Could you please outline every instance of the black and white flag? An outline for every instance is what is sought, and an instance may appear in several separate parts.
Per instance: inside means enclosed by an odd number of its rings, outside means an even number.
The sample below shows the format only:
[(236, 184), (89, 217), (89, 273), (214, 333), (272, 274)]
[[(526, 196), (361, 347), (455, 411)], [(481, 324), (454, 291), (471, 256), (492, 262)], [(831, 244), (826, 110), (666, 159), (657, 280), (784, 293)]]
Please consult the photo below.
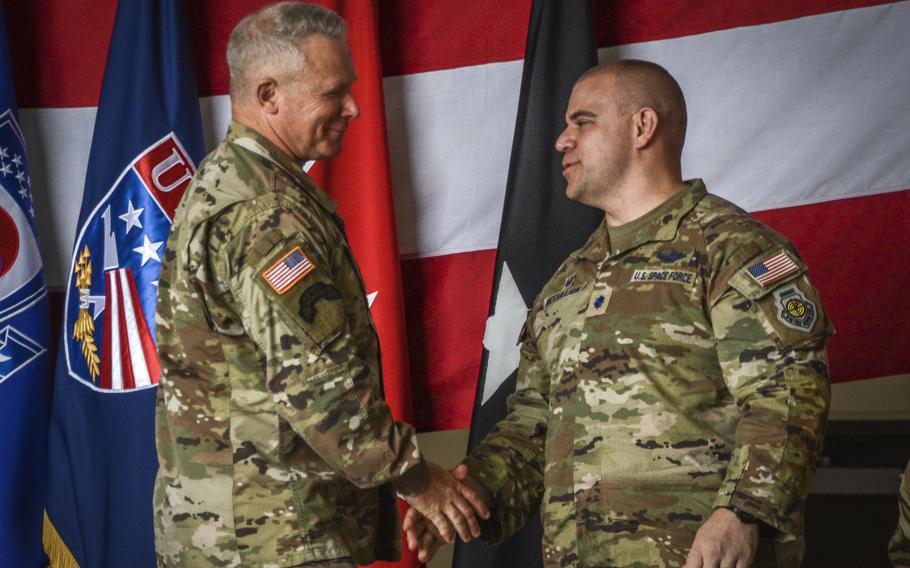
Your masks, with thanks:
[[(603, 217), (603, 212), (570, 201), (565, 195), (566, 183), (562, 176), (561, 155), (554, 149), (555, 141), (565, 126), (564, 115), (573, 84), (580, 75), (597, 62), (591, 0), (535, 0), (531, 11), (518, 109), (489, 312), (484, 339), (484, 351), (474, 406), (468, 449), (475, 447), (506, 413), (506, 400), (515, 390), (519, 353), (517, 339), (528, 309), (541, 289), (568, 254), (582, 245)], [(454, 568), (511, 567), (541, 566), (541, 529), (539, 519), (535, 519), (502, 545), (493, 546), (477, 541), (456, 546)]]

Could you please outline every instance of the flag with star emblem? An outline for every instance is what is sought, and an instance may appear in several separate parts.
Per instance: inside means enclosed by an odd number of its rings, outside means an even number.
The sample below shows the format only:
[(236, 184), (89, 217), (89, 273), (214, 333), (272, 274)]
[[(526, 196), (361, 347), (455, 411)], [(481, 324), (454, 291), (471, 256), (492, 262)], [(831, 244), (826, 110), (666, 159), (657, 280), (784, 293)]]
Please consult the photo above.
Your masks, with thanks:
[[(506, 398), (515, 391), (519, 354), (518, 338), (527, 310), (542, 287), (569, 253), (582, 245), (603, 216), (602, 212), (570, 201), (565, 195), (565, 182), (562, 177), (561, 156), (553, 146), (564, 125), (563, 118), (574, 81), (585, 71), (597, 63), (592, 7), (589, 0), (535, 0), (531, 9), (521, 86), (489, 311), (483, 342), (484, 348), (469, 438), (469, 449), (477, 445), (506, 413)], [(495, 547), (478, 541), (456, 545), (455, 568), (542, 566), (540, 520), (534, 520), (502, 544)]]
[(0, 564), (27, 568), (45, 566), (46, 562), (41, 545), (41, 528), (47, 468), (46, 444), (51, 382), (49, 346), (48, 304), (43, 265), (35, 233), (35, 220), (24, 140), (19, 124), (8, 52), (4, 9), (0, 5), (0, 493), (4, 500), (0, 513)]
[(44, 530), (44, 545), (53, 567), (142, 567), (155, 565), (152, 519), (152, 489), (157, 467), (154, 428), (154, 409), (160, 368), (155, 348), (154, 316), (161, 259), (174, 212), (202, 154), (201, 120), (183, 4), (177, 0), (154, 2), (121, 2), (117, 10), (95, 126), (73, 253), (66, 276), (62, 337), (58, 356), (49, 440), (50, 471)]

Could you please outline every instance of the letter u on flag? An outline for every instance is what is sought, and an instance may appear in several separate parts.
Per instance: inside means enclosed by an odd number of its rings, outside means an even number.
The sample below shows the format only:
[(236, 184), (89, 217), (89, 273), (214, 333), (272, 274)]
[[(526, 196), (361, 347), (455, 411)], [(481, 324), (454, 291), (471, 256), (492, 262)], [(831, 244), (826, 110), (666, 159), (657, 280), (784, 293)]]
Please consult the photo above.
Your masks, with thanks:
[(37, 567), (47, 565), (41, 545), (41, 521), (45, 498), (47, 424), (50, 401), (50, 373), (47, 292), (35, 229), (35, 220), (24, 141), (18, 120), (6, 34), (5, 13), (0, 5), (0, 494), (4, 497), (0, 510), (0, 564), (19, 567)]
[(156, 353), (154, 321), (158, 273), (173, 214), (202, 154), (201, 122), (184, 6), (177, 0), (161, 0), (154, 2), (122, 2), (118, 5), (98, 110), (64, 302), (63, 329), (57, 361), (49, 438), (50, 467), (43, 541), (53, 567), (139, 567), (155, 565), (152, 507), (152, 490), (157, 467), (154, 428), (154, 409), (160, 369)]

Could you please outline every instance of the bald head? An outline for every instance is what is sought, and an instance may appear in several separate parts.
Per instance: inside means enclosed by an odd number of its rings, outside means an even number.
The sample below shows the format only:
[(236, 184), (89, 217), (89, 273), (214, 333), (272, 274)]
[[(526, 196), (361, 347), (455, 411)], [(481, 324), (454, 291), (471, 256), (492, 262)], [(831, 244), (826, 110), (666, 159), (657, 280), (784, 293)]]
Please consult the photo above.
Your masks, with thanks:
[(686, 104), (681, 88), (674, 78), (662, 66), (647, 61), (628, 59), (599, 65), (585, 72), (578, 80), (576, 84), (590, 80), (599, 80), (608, 81), (610, 96), (623, 114), (632, 114), (643, 108), (652, 108), (658, 116), (659, 125), (655, 134), (658, 139), (663, 141), (670, 156), (677, 157), (681, 156), (686, 134), (687, 120)]

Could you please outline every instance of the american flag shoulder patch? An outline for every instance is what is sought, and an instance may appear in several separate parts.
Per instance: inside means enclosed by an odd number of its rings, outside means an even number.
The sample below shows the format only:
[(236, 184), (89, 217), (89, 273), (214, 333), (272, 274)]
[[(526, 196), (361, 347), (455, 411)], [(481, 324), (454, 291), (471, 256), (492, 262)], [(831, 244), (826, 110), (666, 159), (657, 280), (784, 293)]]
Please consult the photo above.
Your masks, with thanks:
[(781, 251), (776, 254), (764, 260), (751, 265), (746, 268), (748, 272), (756, 282), (762, 286), (767, 286), (799, 270), (799, 267), (786, 251)]
[(298, 245), (288, 252), (284, 256), (263, 272), (263, 279), (279, 294), (284, 294), (317, 266), (307, 256)]

